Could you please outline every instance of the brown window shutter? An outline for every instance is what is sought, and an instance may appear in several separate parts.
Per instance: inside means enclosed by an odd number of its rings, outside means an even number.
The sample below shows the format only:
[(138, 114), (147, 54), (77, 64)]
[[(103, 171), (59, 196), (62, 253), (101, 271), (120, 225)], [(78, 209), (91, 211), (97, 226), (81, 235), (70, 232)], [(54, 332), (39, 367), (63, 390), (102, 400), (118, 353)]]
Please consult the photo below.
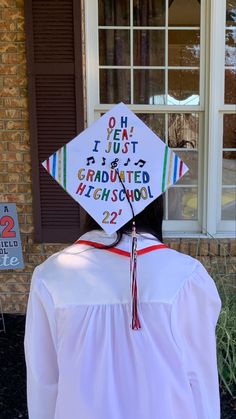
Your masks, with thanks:
[(28, 66), (30, 124), (34, 217), (35, 240), (39, 242), (68, 243), (72, 242), (79, 236), (80, 226), (80, 216), (81, 210), (79, 206), (50, 176), (44, 169), (41, 164), (46, 158), (84, 129), (83, 99), (82, 47), (81, 38), (81, 8), (79, 0), (25, 0), (25, 7), (27, 56)]

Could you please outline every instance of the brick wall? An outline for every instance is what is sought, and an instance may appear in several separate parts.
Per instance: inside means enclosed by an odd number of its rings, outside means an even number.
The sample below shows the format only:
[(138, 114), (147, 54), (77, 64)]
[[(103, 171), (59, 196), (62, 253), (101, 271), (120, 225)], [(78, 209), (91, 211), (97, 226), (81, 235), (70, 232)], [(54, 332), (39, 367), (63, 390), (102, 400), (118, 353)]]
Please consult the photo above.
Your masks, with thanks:
[[(0, 202), (13, 202), (17, 204), (25, 265), (24, 270), (6, 271), (0, 271), (0, 298), (4, 312), (15, 313), (25, 313), (32, 270), (50, 255), (65, 247), (65, 245), (41, 244), (34, 243), (33, 234), (30, 151), (28, 121), (26, 63), (23, 0), (1, 0), (0, 21), (0, 50), (1, 54), (0, 67), (0, 151), (1, 155), (0, 166)], [(228, 240), (220, 241), (204, 239), (199, 240), (179, 239), (165, 240), (173, 248), (199, 258), (210, 271), (216, 266), (218, 270), (225, 269), (225, 261), (229, 253), (235, 257), (231, 260), (235, 263), (236, 249), (236, 241)], [(229, 271), (231, 266), (229, 263)]]
[[(0, 166), (0, 202), (16, 202), (19, 218), (22, 240), (24, 244), (24, 250), (26, 243), (33, 243), (32, 236), (33, 231), (32, 218), (32, 208), (30, 151), (28, 125), (27, 92), (26, 67), (24, 20), (24, 4), (23, 0), (1, 0), (0, 19), (0, 52), (1, 56), (0, 63), (0, 151), (1, 155)], [(4, 310), (10, 312), (19, 311), (24, 311), (30, 276), (33, 268), (33, 264), (28, 262), (28, 256), (25, 255), (26, 267), (22, 272), (12, 271), (0, 271), (0, 287), (1, 299)]]

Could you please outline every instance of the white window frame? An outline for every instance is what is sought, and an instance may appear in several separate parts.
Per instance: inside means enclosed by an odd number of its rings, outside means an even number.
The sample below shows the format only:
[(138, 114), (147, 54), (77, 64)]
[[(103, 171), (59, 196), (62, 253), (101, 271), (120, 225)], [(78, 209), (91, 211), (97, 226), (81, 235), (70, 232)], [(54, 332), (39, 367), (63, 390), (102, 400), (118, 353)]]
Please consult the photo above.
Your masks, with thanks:
[[(176, 112), (180, 113), (195, 112), (199, 113), (199, 133), (198, 156), (199, 165), (198, 169), (200, 173), (198, 187), (198, 221), (188, 220), (164, 221), (163, 225), (164, 235), (168, 237), (205, 237), (209, 234), (215, 237), (233, 237), (236, 230), (234, 221), (220, 221), (221, 211), (222, 150), (223, 124), (223, 112), (232, 113), (234, 106), (228, 105), (223, 105), (224, 81), (225, 27), (225, 20), (226, 0), (201, 0), (200, 64), (200, 106), (189, 106), (157, 105), (129, 105), (131, 110), (138, 113), (156, 113)], [(93, 0), (85, 1), (85, 45), (87, 122), (88, 126), (99, 117), (100, 113), (108, 111), (113, 105), (99, 104), (99, 70), (98, 17), (98, 0)]]
[(221, 220), (222, 173), (222, 167), (223, 161), (222, 157), (223, 141), (223, 118), (224, 114), (231, 114), (236, 113), (236, 105), (224, 105), (224, 85), (225, 39), (226, 0), (211, 0), (210, 30), (209, 39), (210, 43), (209, 68), (209, 100), (208, 113), (208, 126), (205, 138), (209, 137), (208, 152), (208, 177), (207, 200), (207, 205), (206, 228), (209, 233), (217, 237), (235, 237), (236, 233), (236, 220), (232, 221)]

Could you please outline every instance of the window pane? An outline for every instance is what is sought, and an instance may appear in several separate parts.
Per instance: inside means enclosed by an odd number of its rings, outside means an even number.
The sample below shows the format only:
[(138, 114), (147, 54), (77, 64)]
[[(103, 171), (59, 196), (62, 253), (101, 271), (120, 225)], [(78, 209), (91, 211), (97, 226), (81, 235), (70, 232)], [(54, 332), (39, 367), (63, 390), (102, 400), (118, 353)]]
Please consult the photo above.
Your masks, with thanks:
[(223, 171), (222, 175), (223, 175), (222, 181), (223, 185), (235, 185), (236, 183), (236, 151), (224, 151), (223, 154)]
[(169, 147), (176, 148), (197, 148), (198, 143), (199, 131), (199, 118), (198, 114), (190, 113), (192, 114), (168, 114), (168, 143)]
[(225, 104), (236, 104), (236, 69), (232, 69), (230, 70), (225, 70)]
[(165, 135), (165, 115), (163, 114), (137, 114), (138, 117), (156, 134), (164, 141)]
[(226, 26), (236, 26), (236, 0), (227, 0), (226, 3)]
[(99, 65), (130, 65), (130, 44), (129, 37), (130, 39), (130, 34), (128, 30), (105, 30), (101, 29), (103, 30), (99, 30)]
[(165, 92), (165, 77), (164, 70), (134, 70), (134, 103), (139, 104), (164, 104)]
[(234, 30), (226, 30), (226, 40), (225, 59), (225, 65), (228, 66), (236, 66), (236, 29)]
[(168, 41), (169, 45), (168, 54), (168, 62), (170, 66), (199, 66), (200, 60), (200, 31), (182, 30), (170, 30), (168, 33)]
[(198, 152), (196, 151), (186, 151), (184, 152), (176, 151), (176, 153), (184, 162), (187, 166), (188, 166), (189, 170), (177, 183), (179, 185), (197, 185), (198, 183)]
[(169, 0), (169, 26), (200, 26), (200, 0)]
[(197, 188), (187, 188), (181, 187), (177, 188), (173, 187), (168, 190), (168, 220), (197, 220)]
[(236, 218), (236, 188), (223, 188), (222, 191), (222, 208), (221, 206), (222, 212), (222, 220), (235, 220)]
[(199, 105), (199, 70), (169, 70), (168, 75), (168, 82), (169, 86), (168, 93), (168, 98), (167, 102), (171, 105)]
[(133, 20), (134, 26), (165, 26), (165, 0), (152, 0), (154, 1), (133, 0)]
[(163, 66), (165, 63), (165, 32), (157, 30), (134, 30), (134, 65), (139, 66)]
[(130, 10), (129, 0), (98, 0), (99, 20), (99, 25), (102, 26), (125, 26), (130, 24), (129, 12)]
[(112, 69), (100, 69), (100, 103), (116, 103), (122, 101), (125, 103), (130, 103), (130, 70)]
[(226, 148), (236, 148), (236, 114), (228, 114), (224, 115), (224, 123), (223, 142), (223, 147)]

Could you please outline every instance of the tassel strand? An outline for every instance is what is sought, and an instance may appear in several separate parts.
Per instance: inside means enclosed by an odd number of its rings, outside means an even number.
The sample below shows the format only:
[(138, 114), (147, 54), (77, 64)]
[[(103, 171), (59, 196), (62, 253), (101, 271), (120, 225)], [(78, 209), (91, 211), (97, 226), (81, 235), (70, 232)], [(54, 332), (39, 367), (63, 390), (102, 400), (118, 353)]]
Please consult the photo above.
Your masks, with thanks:
[(131, 282), (132, 300), (132, 324), (131, 326), (133, 330), (137, 330), (141, 328), (141, 326), (138, 314), (137, 299), (137, 246), (137, 238), (136, 231), (135, 222), (133, 222), (132, 233), (132, 241), (130, 267)]

